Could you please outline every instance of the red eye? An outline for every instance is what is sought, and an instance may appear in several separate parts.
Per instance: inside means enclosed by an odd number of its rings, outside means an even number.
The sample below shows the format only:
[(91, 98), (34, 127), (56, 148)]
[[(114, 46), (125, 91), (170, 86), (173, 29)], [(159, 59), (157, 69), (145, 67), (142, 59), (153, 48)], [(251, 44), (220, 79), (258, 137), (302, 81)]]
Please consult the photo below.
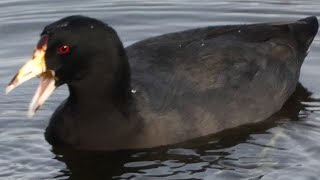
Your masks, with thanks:
[(58, 50), (58, 53), (61, 54), (65, 54), (69, 53), (70, 49), (70, 47), (66, 45), (61, 46)]

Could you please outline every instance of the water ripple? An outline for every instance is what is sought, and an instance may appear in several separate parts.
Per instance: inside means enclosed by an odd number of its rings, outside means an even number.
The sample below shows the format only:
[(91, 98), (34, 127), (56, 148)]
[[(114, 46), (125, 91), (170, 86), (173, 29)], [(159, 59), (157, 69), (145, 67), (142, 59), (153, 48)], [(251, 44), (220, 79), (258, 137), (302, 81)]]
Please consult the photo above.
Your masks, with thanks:
[(92, 16), (100, 19), (114, 27), (117, 31), (126, 45), (159, 34), (203, 26), (223, 24), (237, 24), (261, 22), (294, 20), (309, 15), (319, 15), (320, 1), (316, 0), (234, 0), (218, 1), (206, 0), (201, 1), (187, 0), (155, 0), (151, 1), (141, 0), (115, 0), (107, 1), (101, 0), (85, 1), (45, 0), (41, 1), (33, 0), (1, 0), (0, 5), (0, 34), (2, 42), (0, 48), (0, 96), (0, 179), (65, 179), (69, 177), (76, 179), (161, 179), (165, 178), (170, 179), (318, 179), (319, 175), (320, 123), (320, 75), (319, 70), (320, 36), (316, 37), (310, 52), (303, 66), (300, 80), (304, 87), (299, 87), (291, 102), (276, 117), (264, 124), (242, 128), (217, 136), (205, 137), (193, 142), (167, 147), (142, 151), (114, 152), (100, 154), (82, 153), (74, 152), (61, 155), (59, 151), (51, 148), (44, 139), (43, 133), (52, 112), (68, 94), (65, 87), (58, 90), (42, 108), (33, 120), (27, 120), (26, 115), (27, 108), (38, 82), (35, 80), (17, 89), (8, 96), (4, 96), (3, 92), (7, 83), (20, 66), (29, 58), (42, 28), (49, 23), (67, 15), (80, 14)]

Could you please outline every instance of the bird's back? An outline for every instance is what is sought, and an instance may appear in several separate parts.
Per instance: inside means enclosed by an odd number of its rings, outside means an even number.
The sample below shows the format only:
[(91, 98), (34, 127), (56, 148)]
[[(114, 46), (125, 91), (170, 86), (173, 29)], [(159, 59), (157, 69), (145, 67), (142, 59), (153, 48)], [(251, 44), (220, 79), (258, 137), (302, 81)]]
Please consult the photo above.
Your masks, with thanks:
[[(144, 40), (134, 44), (126, 48), (131, 68), (132, 85), (139, 115), (144, 119), (144, 135), (149, 136), (145, 141), (146, 145), (151, 147), (155, 144), (169, 144), (217, 132), (226, 129), (263, 120), (270, 116), (281, 108), (284, 103), (294, 91), (298, 81), (301, 66), (310, 45), (318, 29), (318, 23), (316, 17), (310, 17), (299, 21), (290, 23), (279, 23), (209, 27), (168, 34)], [(156, 137), (158, 142), (153, 141)]]

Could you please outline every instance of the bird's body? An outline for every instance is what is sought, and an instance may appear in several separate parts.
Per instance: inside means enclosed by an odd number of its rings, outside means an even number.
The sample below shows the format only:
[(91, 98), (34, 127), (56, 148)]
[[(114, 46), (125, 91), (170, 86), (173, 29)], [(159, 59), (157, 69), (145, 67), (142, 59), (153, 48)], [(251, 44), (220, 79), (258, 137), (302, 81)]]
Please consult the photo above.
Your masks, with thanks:
[(162, 36), (134, 44), (126, 49), (131, 66), (132, 88), (137, 92), (134, 94), (141, 117), (145, 116), (143, 123), (147, 130), (143, 143), (149, 142), (151, 147), (158, 143), (165, 144), (178, 142), (214, 133), (248, 123), (254, 123), (265, 119), (279, 110), (290, 95), (294, 92), (298, 80), (301, 65), (306, 54), (302, 50), (299, 58), (295, 52), (298, 45), (292, 40), (288, 42), (288, 35), (282, 32), (282, 27), (273, 28), (267, 25), (258, 26), (242, 26), (214, 27), (194, 30)]
[[(100, 56), (98, 50), (93, 59), (103, 58), (85, 65), (94, 69), (94, 73), (85, 73), (90, 79), (80, 75), (67, 81), (70, 91), (70, 96), (53, 114), (46, 132), (46, 138), (52, 145), (69, 146), (79, 149), (98, 150), (109, 150), (147, 148), (181, 142), (242, 125), (261, 121), (267, 118), (279, 110), (295, 89), (299, 79), (300, 69), (309, 47), (318, 29), (318, 24), (315, 16), (298, 21), (289, 23), (277, 23), (208, 27), (167, 34), (137, 42), (123, 50), (122, 44), (117, 41), (115, 49)], [(80, 17), (74, 18), (79, 21), (83, 18), (93, 24), (95, 28), (101, 26), (95, 24), (95, 20)], [(53, 26), (67, 21), (72, 27), (72, 19), (62, 19)], [(52, 27), (48, 26), (43, 33), (51, 31)], [(104, 48), (109, 48), (108, 43)], [(50, 38), (48, 44), (50, 49)], [(104, 46), (96, 42), (100, 46)]]

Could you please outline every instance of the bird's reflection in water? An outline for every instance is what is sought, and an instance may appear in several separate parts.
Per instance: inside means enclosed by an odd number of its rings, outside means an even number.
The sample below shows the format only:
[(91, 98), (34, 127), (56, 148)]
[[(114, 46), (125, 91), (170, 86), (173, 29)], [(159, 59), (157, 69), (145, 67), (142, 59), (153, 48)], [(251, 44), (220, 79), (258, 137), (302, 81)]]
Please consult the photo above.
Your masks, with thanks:
[[(227, 163), (231, 160), (237, 160), (240, 151), (235, 151), (233, 147), (250, 142), (250, 137), (256, 135), (271, 135), (267, 131), (282, 124), (297, 121), (311, 113), (307, 108), (306, 102), (313, 102), (318, 100), (311, 98), (311, 93), (299, 83), (295, 92), (280, 111), (265, 121), (260, 123), (243, 126), (229, 130), (213, 135), (174, 145), (144, 150), (108, 152), (92, 152), (78, 151), (54, 147), (53, 151), (56, 155), (56, 159), (65, 163), (67, 167), (61, 171), (60, 178), (77, 179), (125, 179), (135, 177), (168, 177), (176, 179), (180, 177), (198, 178), (200, 179), (211, 173), (226, 171), (225, 178), (237, 178), (237, 172), (233, 173), (232, 171), (237, 171), (236, 164), (231, 165)], [(261, 149), (257, 149), (257, 154), (262, 154), (266, 147), (268, 148), (271, 141), (277, 141), (276, 135), (273, 134), (263, 146), (260, 143)], [(261, 176), (251, 172), (252, 178), (259, 178)], [(242, 152), (253, 150), (247, 147), (243, 147)], [(260, 155), (255, 155), (255, 162), (259, 162)], [(265, 162), (261, 160), (260, 164)], [(250, 166), (259, 166), (253, 164)]]

